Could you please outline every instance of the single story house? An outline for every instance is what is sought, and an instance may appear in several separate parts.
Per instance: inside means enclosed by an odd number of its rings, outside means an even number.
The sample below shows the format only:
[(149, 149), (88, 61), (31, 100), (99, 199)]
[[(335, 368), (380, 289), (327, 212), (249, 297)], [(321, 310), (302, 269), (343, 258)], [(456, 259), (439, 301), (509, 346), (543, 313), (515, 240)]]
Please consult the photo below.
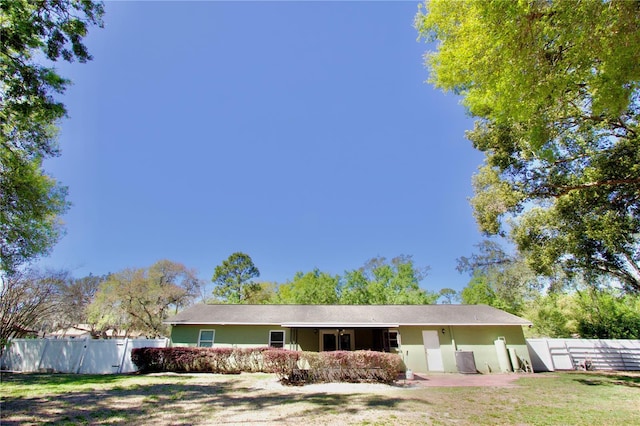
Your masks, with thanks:
[(531, 326), (530, 322), (501, 310), (484, 305), (246, 305), (197, 304), (166, 320), (171, 326), (171, 346), (230, 347), (254, 347), (267, 346), (307, 351), (364, 350), (395, 352), (402, 357), (407, 367), (415, 372), (468, 372), (470, 360), (474, 370), (481, 372), (510, 371), (511, 364), (532, 365), (523, 332), (523, 326)]

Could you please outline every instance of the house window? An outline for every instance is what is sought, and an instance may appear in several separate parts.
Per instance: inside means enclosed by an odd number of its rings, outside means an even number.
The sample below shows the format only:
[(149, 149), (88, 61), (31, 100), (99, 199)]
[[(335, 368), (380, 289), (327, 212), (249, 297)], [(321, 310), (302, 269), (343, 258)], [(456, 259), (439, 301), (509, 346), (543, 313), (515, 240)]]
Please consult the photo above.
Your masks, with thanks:
[(388, 334), (389, 343), (389, 347), (397, 349), (400, 345), (400, 336), (398, 331), (396, 330), (390, 330)]
[(280, 348), (284, 348), (285, 338), (285, 332), (281, 330), (274, 330), (269, 332), (269, 347)]
[(214, 338), (215, 334), (215, 330), (200, 330), (199, 334), (198, 343), (198, 347), (213, 347)]
[(396, 330), (389, 330), (383, 332), (383, 344), (385, 352), (389, 352), (393, 349), (399, 349), (400, 345), (400, 333)]

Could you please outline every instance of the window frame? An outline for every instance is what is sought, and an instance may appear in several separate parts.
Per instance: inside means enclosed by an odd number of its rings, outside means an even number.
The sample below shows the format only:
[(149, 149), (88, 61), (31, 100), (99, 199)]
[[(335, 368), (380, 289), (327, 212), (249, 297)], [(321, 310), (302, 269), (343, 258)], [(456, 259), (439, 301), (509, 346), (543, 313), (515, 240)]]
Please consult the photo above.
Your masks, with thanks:
[[(286, 331), (284, 330), (269, 330), (268, 347), (273, 348), (280, 348), (284, 349), (285, 348), (286, 340)], [(274, 341), (272, 338), (272, 333), (282, 333), (282, 345), (281, 347), (273, 346), (273, 342), (279, 342), (277, 343), (281, 342), (277, 340)]]
[[(395, 329), (389, 329), (388, 332), (389, 347), (395, 349), (399, 349), (401, 346), (401, 338), (399, 330)], [(395, 341), (396, 345), (397, 346), (392, 346), (392, 341)], [(391, 338), (392, 334), (396, 334), (394, 339)]]
[[(200, 329), (199, 332), (198, 337), (198, 341), (197, 346), (200, 347), (213, 347), (215, 340), (215, 329)], [(203, 340), (202, 337), (202, 333), (205, 332), (212, 332), (212, 335), (211, 340)], [(210, 346), (202, 346), (202, 342), (209, 343), (210, 341)]]
[[(398, 329), (388, 329), (383, 331), (383, 347), (385, 352), (399, 351), (401, 347), (401, 337), (400, 333)], [(395, 334), (395, 338), (390, 337)], [(395, 342), (395, 345), (392, 345), (392, 342)]]

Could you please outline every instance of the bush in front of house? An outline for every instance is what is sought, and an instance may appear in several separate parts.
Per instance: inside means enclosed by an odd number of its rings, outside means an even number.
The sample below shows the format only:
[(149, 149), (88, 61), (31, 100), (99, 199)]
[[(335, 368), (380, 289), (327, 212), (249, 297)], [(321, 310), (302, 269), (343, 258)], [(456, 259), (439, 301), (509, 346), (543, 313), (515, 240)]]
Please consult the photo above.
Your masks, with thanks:
[(243, 371), (250, 372), (263, 371), (261, 352), (268, 348), (205, 348), (183, 347), (173, 347), (169, 348), (136, 348), (132, 350), (131, 357), (132, 361), (141, 373), (162, 372), (203, 372), (225, 374), (237, 374)]
[(355, 383), (362, 382), (393, 383), (396, 379), (399, 373), (404, 371), (405, 367), (401, 358), (396, 354), (364, 350), (366, 351), (337, 351), (316, 353), (312, 352), (303, 352), (301, 356), (303, 367), (307, 367), (302, 374), (292, 374), (291, 382), (303, 381), (308, 383), (331, 382), (351, 382)]
[(298, 369), (298, 362), (303, 352), (284, 349), (269, 349), (262, 353), (264, 362), (265, 372), (275, 373), (281, 380), (286, 380), (291, 374), (291, 372)]
[(211, 348), (174, 347), (170, 348), (139, 348), (133, 349), (131, 357), (134, 364), (141, 373), (162, 372), (203, 372), (225, 374), (236, 374), (242, 372), (264, 372), (275, 373), (282, 383), (293, 384), (332, 382), (367, 382), (390, 383), (396, 380), (399, 373), (405, 370), (404, 364), (399, 355), (372, 351), (358, 351), (308, 352), (269, 348)]
[(396, 354), (371, 351), (350, 351), (310, 352), (291, 351), (281, 349), (277, 350), (268, 350), (263, 353), (266, 370), (275, 373), (283, 383), (294, 384), (333, 382), (347, 382), (358, 383), (362, 382), (393, 383), (397, 378), (399, 373), (405, 371), (405, 367), (401, 358)]

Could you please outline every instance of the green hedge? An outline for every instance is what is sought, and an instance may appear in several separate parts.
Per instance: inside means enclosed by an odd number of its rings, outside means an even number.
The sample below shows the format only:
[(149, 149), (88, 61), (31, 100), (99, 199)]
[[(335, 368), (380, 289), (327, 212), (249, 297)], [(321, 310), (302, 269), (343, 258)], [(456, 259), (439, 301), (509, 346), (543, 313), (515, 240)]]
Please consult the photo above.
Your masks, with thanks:
[(132, 351), (131, 359), (141, 373), (157, 372), (203, 372), (227, 374), (236, 374), (242, 372), (274, 372), (283, 383), (296, 384), (327, 382), (369, 382), (392, 383), (405, 368), (401, 358), (396, 354), (368, 351), (359, 351), (307, 352), (268, 348), (208, 348), (177, 347), (173, 348), (137, 348)]

